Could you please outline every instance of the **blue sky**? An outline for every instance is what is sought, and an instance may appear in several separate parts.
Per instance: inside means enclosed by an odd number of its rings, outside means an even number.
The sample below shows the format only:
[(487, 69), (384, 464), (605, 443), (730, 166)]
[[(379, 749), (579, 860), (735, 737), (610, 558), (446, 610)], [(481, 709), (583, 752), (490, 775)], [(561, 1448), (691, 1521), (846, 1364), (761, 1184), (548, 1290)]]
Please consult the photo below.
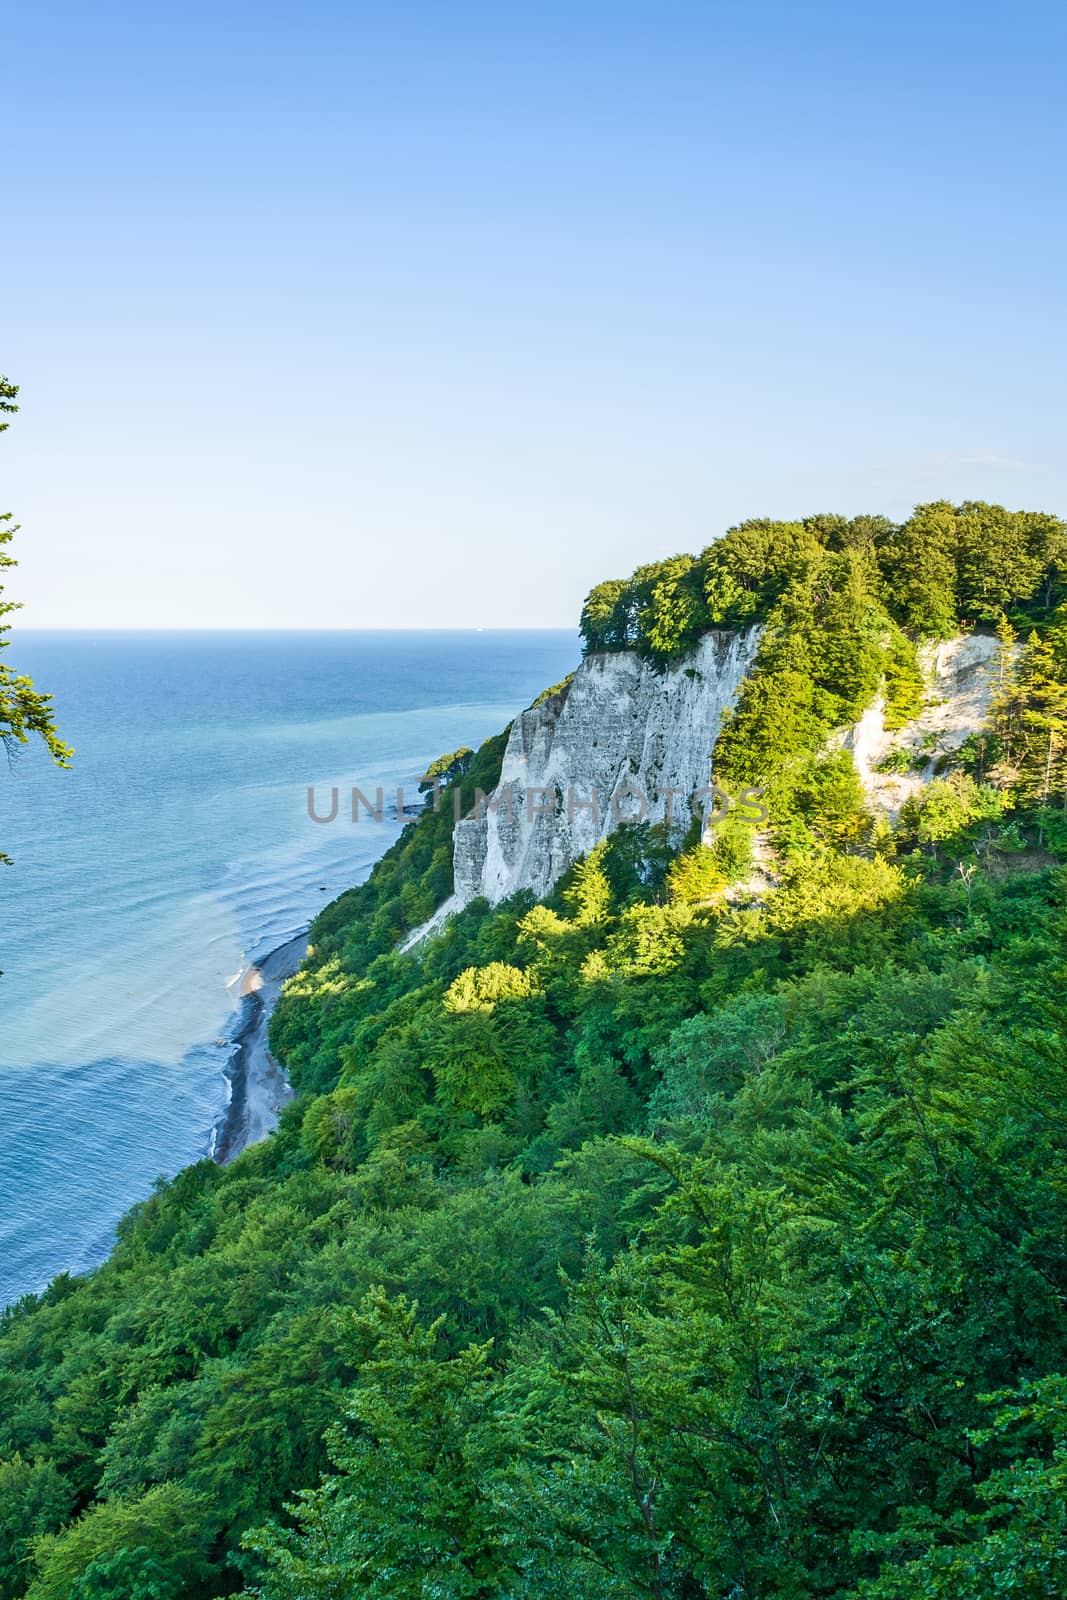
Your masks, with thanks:
[(0, 500), (20, 517), (18, 590), (24, 626), (570, 626), (590, 584), (677, 549), (698, 549), (743, 516), (870, 510), (901, 516), (919, 499), (977, 497), (1064, 513), (1065, 12), (1052, 6), (492, 5), (55, 5), (4, 7), (3, 285), (0, 367), (22, 385), (23, 412), (0, 442)]

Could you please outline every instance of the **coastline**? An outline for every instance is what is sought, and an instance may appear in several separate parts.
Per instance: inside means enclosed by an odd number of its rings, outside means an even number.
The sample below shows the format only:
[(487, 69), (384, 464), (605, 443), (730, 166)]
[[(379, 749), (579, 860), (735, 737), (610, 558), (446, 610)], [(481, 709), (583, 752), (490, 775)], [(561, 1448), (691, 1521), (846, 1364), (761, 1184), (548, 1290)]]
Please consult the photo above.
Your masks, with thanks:
[(266, 1137), (277, 1124), (279, 1110), (292, 1098), (292, 1091), (281, 1065), (270, 1052), (268, 1036), (270, 1016), (284, 982), (300, 968), (308, 949), (308, 930), (304, 930), (251, 965), (242, 978), (238, 992), (242, 1013), (232, 1037), (233, 1050), (224, 1072), (230, 1084), (230, 1099), (213, 1130), (211, 1158), (220, 1165), (226, 1165), (250, 1145)]

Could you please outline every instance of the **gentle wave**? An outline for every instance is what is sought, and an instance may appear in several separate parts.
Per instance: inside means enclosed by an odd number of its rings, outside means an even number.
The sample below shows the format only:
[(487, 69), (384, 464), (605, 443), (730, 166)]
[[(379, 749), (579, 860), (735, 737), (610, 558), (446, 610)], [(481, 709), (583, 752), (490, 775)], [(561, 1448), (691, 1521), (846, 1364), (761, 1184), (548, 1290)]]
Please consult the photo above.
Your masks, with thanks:
[(510, 635), (20, 635), (19, 665), (53, 693), (63, 732), (77, 748), (73, 771), (62, 774), (31, 750), (5, 790), (1, 845), (16, 861), (0, 878), (3, 1121), (0, 1125), (0, 1303), (43, 1285), (60, 1270), (86, 1270), (107, 1252), (117, 1218), (163, 1176), (209, 1153), (213, 1127), (228, 1098), (228, 1042), (239, 1016), (234, 976), (300, 930), (328, 900), (361, 878), (397, 833), (396, 823), (318, 826), (306, 818), (307, 785), (409, 790), (436, 754), (486, 738), (575, 663), (573, 634)]

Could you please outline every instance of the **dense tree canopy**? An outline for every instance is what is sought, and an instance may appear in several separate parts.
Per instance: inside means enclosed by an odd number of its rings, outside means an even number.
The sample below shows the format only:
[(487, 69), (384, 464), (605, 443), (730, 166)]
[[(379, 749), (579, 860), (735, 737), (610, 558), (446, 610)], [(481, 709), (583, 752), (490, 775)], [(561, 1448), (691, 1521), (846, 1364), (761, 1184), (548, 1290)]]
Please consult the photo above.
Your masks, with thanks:
[(780, 605), (817, 604), (825, 586), (840, 587), (843, 571), (854, 597), (912, 637), (947, 637), (969, 624), (997, 621), (1003, 613), (1033, 622), (1049, 612), (1067, 594), (1067, 527), (1057, 518), (1043, 513), (1013, 512), (980, 502), (936, 502), (918, 507), (910, 519), (897, 527), (882, 517), (813, 516), (794, 522), (755, 519), (732, 528), (696, 558), (682, 555), (639, 568), (630, 579), (605, 581), (590, 592), (581, 616), (581, 630), (586, 652), (632, 649), (660, 663), (685, 654), (705, 630), (735, 628), (772, 619)]
[[(764, 645), (721, 752), (733, 775), (761, 775), (773, 749), (783, 770), (759, 827), (733, 814), (709, 837), (625, 825), (568, 873), (545, 901), (473, 902), (434, 938), (405, 951), (404, 934), (449, 894), (452, 818), (499, 774), (502, 738), (482, 747), (370, 875), (317, 918), (306, 968), (285, 988), (271, 1031), (297, 1092), (276, 1134), (223, 1171), (204, 1161), (161, 1187), (122, 1223), (111, 1259), (88, 1279), (62, 1279), (9, 1312), (0, 1328), (0, 1595), (201, 1599), (237, 1591), (266, 1600), (444, 1597), (467, 1600), (974, 1600), (1067, 1593), (1067, 1182), (1067, 809), (1067, 617), (1052, 583), (1019, 641), (1003, 620), (991, 723), (906, 804), (894, 824), (873, 814), (849, 757), (826, 737), (896, 673), (900, 719), (913, 715), (921, 691), (906, 617), (890, 612), (871, 567), (896, 533), (874, 520), (788, 525), (786, 577), (760, 570), (769, 524), (738, 532), (749, 564), (729, 604), (765, 621)], [(693, 563), (641, 580), (643, 612), (687, 620)]]

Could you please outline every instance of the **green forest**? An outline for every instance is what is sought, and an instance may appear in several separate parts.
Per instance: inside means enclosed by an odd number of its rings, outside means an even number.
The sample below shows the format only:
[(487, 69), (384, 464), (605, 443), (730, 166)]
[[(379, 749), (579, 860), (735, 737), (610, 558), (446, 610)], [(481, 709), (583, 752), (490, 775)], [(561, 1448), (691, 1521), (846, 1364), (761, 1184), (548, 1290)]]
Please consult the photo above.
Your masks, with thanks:
[[(1067, 532), (1051, 515), (934, 503), (898, 527), (876, 517), (744, 523), (696, 558), (675, 557), (593, 590), (581, 615), (587, 651), (633, 649), (660, 665), (683, 659), (704, 631), (763, 625), (757, 657), (715, 751), (715, 780), (765, 788), (765, 824), (729, 814), (712, 835), (626, 824), (575, 865), (545, 900), (473, 901), (432, 939), (401, 946), (452, 890), (452, 819), (497, 781), (506, 735), (440, 759), (441, 804), (409, 824), (366, 881), (324, 909), (272, 1019), (271, 1041), (297, 1092), (276, 1133), (223, 1169), (207, 1161), (185, 1170), (125, 1217), (107, 1263), (10, 1308), (0, 1324), (0, 1600), (202, 1600), (225, 1593), (280, 1600), (1053, 1600), (1067, 1590)], [(924, 705), (921, 645), (974, 628), (996, 640), (989, 724), (934, 770), (893, 821), (873, 811), (850, 757), (831, 737), (882, 695), (887, 726), (902, 729)]]
[(1028, 623), (1040, 619), (1063, 594), (1067, 560), (1067, 529), (1062, 521), (1045, 513), (1015, 512), (981, 502), (934, 502), (917, 507), (912, 517), (899, 526), (880, 516), (819, 515), (792, 522), (755, 519), (731, 528), (698, 557), (681, 555), (640, 567), (628, 580), (610, 580), (595, 587), (584, 602), (580, 625), (585, 651), (634, 650), (659, 663), (685, 653), (707, 629), (741, 627), (772, 618), (803, 589), (834, 588), (856, 607), (860, 599), (915, 636), (947, 637), (974, 624), (994, 623), (1003, 615)]

